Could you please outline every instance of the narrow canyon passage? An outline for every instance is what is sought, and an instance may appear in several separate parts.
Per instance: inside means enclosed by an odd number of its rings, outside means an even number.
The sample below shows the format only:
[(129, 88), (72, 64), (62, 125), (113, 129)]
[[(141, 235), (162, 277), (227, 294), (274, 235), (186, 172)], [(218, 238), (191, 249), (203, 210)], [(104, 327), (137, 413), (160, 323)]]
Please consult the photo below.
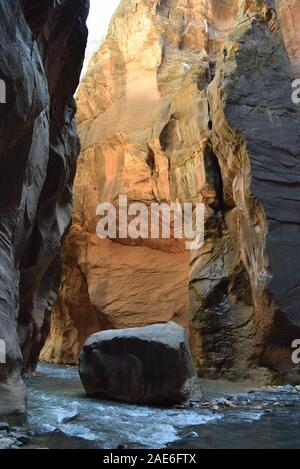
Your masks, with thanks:
[(300, 393), (300, 31), (299, 0), (115, 0), (110, 4), (97, 0), (0, 0), (0, 180), (2, 191), (0, 198), (0, 444), (12, 449), (27, 438), (6, 426), (21, 420), (23, 433), (31, 432), (33, 448), (166, 448), (299, 447)]
[[(92, 59), (77, 93), (77, 118), (81, 149), (74, 186), (72, 225), (63, 246), (63, 272), (60, 292), (52, 314), (51, 331), (41, 355), (42, 360), (53, 363), (76, 364), (84, 343), (90, 334), (101, 330), (139, 327), (172, 320), (184, 327), (190, 338), (194, 362), (200, 376), (215, 379), (251, 379), (261, 384), (297, 381), (300, 373), (291, 361), (291, 344), (299, 334), (299, 297), (297, 273), (299, 269), (298, 217), (295, 205), (298, 196), (299, 108), (291, 102), (291, 87), (298, 65), (297, 44), (300, 29), (292, 19), (297, 13), (296, 2), (291, 2), (207, 1), (171, 2), (143, 0), (139, 2), (121, 2), (112, 19), (106, 38)], [(172, 235), (167, 239), (138, 236), (135, 240), (129, 236), (99, 239), (97, 232), (99, 204), (110, 203), (118, 207), (120, 195), (128, 197), (128, 204), (137, 203), (150, 207), (154, 204), (205, 204), (204, 246), (196, 250), (187, 250), (184, 241)]]

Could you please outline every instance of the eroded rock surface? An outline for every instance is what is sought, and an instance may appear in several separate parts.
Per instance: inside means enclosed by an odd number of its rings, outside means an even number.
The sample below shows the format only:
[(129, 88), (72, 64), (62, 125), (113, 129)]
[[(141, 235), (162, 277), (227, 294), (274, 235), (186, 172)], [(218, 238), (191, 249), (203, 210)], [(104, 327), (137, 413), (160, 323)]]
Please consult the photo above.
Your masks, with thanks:
[[(122, 1), (112, 21), (107, 38), (92, 60), (78, 95), (78, 116), (82, 150), (75, 185), (75, 198), (72, 227), (64, 247), (64, 279), (52, 323), (52, 333), (43, 352), (43, 358), (54, 361), (76, 361), (82, 343), (92, 330), (130, 327), (174, 320), (189, 329), (194, 359), (200, 374), (212, 377), (246, 378), (266, 382), (274, 380), (299, 379), (297, 368), (291, 362), (291, 341), (300, 336), (299, 241), (299, 206), (300, 108), (292, 103), (292, 81), (296, 76), (299, 63), (299, 29), (297, 1), (265, 0), (142, 0)], [(206, 231), (205, 244), (198, 252), (188, 253), (182, 244), (175, 240), (101, 241), (96, 237), (96, 209), (99, 202), (116, 202), (119, 193), (128, 195), (129, 201), (203, 202), (205, 206)], [(82, 315), (89, 320), (85, 331)]]
[(72, 186), (79, 146), (74, 117), (75, 107), (73, 96), (77, 86), (82, 65), (87, 37), (86, 20), (89, 2), (85, 0), (42, 1), (30, 0), (0, 0), (0, 27), (1, 33), (0, 56), (0, 77), (6, 84), (6, 104), (0, 104), (0, 181), (1, 187), (0, 214), (0, 337), (6, 343), (6, 364), (0, 364), (0, 413), (24, 412), (25, 392), (20, 372), (34, 369), (48, 333), (50, 312), (57, 296), (60, 280), (61, 241), (70, 222), (72, 191)]
[(172, 322), (165, 324), (159, 324), (138, 328), (104, 331), (92, 335), (86, 342), (80, 357), (79, 371), (83, 386), (89, 396), (98, 396), (104, 398), (136, 403), (163, 405), (171, 405), (180, 404), (192, 399), (200, 401), (202, 397), (200, 384), (193, 366), (188, 339), (183, 328)]

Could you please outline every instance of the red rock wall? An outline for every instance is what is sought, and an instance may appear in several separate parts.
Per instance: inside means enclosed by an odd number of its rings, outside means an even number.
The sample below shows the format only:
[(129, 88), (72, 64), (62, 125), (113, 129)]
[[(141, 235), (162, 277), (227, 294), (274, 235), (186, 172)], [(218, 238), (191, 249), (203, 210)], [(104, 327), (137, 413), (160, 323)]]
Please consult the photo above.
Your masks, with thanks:
[[(41, 357), (51, 361), (76, 362), (83, 341), (92, 330), (143, 325), (174, 320), (188, 327), (199, 374), (211, 377), (243, 378), (266, 382), (294, 377), (298, 374), (291, 365), (291, 339), (299, 334), (298, 248), (298, 163), (300, 143), (297, 125), (300, 109), (292, 104), (290, 95), (299, 53), (296, 2), (230, 0), (122, 1), (112, 21), (107, 38), (92, 60), (78, 94), (78, 118), (82, 149), (76, 180), (72, 227), (64, 247), (64, 279), (52, 323), (52, 332)], [(188, 253), (180, 243), (172, 241), (100, 241), (96, 235), (96, 209), (99, 201), (116, 202), (119, 193), (128, 195), (129, 201), (205, 202), (206, 234), (204, 247), (198, 252)]]

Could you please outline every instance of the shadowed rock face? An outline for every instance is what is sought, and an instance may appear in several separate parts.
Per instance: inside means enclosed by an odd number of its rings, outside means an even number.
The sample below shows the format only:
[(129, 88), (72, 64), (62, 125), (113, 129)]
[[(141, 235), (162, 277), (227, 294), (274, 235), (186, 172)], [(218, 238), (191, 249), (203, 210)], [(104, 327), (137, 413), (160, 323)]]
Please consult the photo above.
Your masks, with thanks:
[(89, 396), (96, 396), (130, 402), (161, 405), (173, 405), (183, 403), (190, 399), (201, 400), (202, 396), (199, 381), (194, 370), (187, 336), (183, 328), (171, 322), (167, 324), (158, 324), (141, 328), (134, 328), (115, 331), (104, 331), (90, 336), (86, 343), (80, 356), (79, 372), (84, 388)]
[(49, 316), (60, 284), (60, 259), (61, 241), (70, 222), (72, 194), (72, 186), (79, 146), (74, 117), (75, 109), (73, 95), (77, 87), (83, 60), (87, 36), (85, 23), (89, 4), (87, 0), (42, 1), (32, 0), (8, 0), (0, 2), (0, 27), (1, 33), (0, 56), (0, 77), (6, 83), (6, 104), (0, 104), (0, 182), (1, 186), (0, 209), (0, 337), (6, 341), (7, 363), (0, 365), (0, 414), (24, 411), (25, 393), (21, 378), (22, 369), (26, 372), (34, 369), (49, 329)]
[[(210, 112), (209, 146), (219, 163), (223, 188), (223, 204), (216, 234), (215, 222), (211, 219), (206, 242), (192, 268), (190, 304), (193, 350), (200, 372), (212, 377), (249, 378), (263, 382), (275, 380), (299, 380), (299, 369), (291, 363), (291, 343), (299, 334), (299, 315), (300, 297), (298, 272), (299, 268), (299, 176), (300, 138), (299, 133), (300, 107), (293, 104), (291, 98), (291, 85), (295, 76), (296, 58), (290, 42), (288, 49), (289, 57), (281, 40), (286, 38), (286, 28), (282, 18), (292, 14), (292, 10), (282, 10), (277, 22), (274, 2), (253, 2), (246, 18), (242, 18), (232, 29), (221, 49), (215, 77), (206, 90)], [(296, 30), (289, 33), (294, 37)]]
[[(76, 181), (72, 228), (64, 246), (64, 274), (59, 300), (54, 309), (51, 334), (42, 357), (54, 361), (75, 362), (85, 338), (93, 331), (110, 328), (121, 328), (174, 320), (189, 329), (194, 359), (199, 373), (211, 377), (247, 378), (263, 381), (299, 379), (298, 369), (291, 364), (291, 341), (300, 336), (299, 309), (299, 207), (300, 107), (291, 103), (292, 85), (299, 63), (299, 29), (297, 1), (265, 0), (144, 0), (122, 2), (113, 19), (107, 38), (91, 62), (88, 73), (81, 85), (78, 97), (78, 118), (82, 149)], [(115, 202), (120, 193), (128, 195), (129, 201), (203, 202), (205, 206), (206, 234), (204, 247), (190, 256), (175, 240), (129, 241), (100, 241), (96, 235), (96, 207), (100, 201)], [(89, 318), (88, 325), (84, 330), (82, 314)]]

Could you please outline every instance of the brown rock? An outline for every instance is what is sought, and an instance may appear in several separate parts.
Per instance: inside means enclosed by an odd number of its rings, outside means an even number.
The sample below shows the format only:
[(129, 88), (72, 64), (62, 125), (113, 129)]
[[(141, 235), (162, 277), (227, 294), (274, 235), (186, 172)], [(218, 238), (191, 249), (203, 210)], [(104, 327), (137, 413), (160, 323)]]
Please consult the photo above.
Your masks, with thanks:
[(253, 21), (241, 21), (237, 23), (223, 46), (214, 81), (209, 85), (207, 93), (210, 107), (211, 123), (210, 139), (212, 152), (220, 165), (223, 190), (223, 204), (221, 221), (217, 230), (212, 224), (204, 247), (194, 264), (192, 274), (191, 307), (193, 348), (200, 372), (213, 377), (249, 378), (264, 382), (276, 379), (282, 373), (283, 379), (295, 379), (297, 371), (291, 362), (291, 345), (293, 338), (299, 336), (299, 308), (300, 300), (297, 274), (299, 270), (298, 213), (298, 164), (300, 143), (299, 134), (300, 107), (293, 105), (291, 98), (291, 86), (294, 76), (288, 57), (279, 42), (279, 29), (274, 28), (274, 20), (269, 24), (270, 13), (265, 6), (262, 11), (258, 9)]
[(300, 15), (299, 2), (296, 0), (291, 0), (287, 1), (283, 0), (276, 0), (276, 5), (278, 13), (278, 16), (283, 36), (284, 42), (292, 62), (292, 64), (298, 74), (300, 71)]
[[(99, 219), (95, 214), (99, 202), (115, 202), (120, 194), (127, 194), (129, 202), (138, 201), (145, 203), (202, 200), (201, 190), (203, 174), (200, 156), (203, 150), (197, 97), (199, 93), (198, 83), (204, 82), (208, 67), (207, 55), (200, 40), (202, 36), (191, 32), (188, 48), (178, 49), (182, 38), (182, 27), (179, 17), (186, 13), (186, 5), (181, 6), (178, 13), (172, 8), (173, 17), (167, 20), (164, 8), (151, 1), (143, 1), (136, 4), (122, 2), (111, 26), (107, 39), (93, 59), (78, 93), (78, 117), (82, 148), (75, 184), (73, 223), (65, 245), (65, 279), (52, 325), (52, 333), (42, 354), (42, 359), (65, 362), (71, 350), (72, 357), (78, 355), (78, 350), (92, 330), (82, 330), (79, 346), (72, 338), (78, 335), (76, 303), (85, 304), (87, 310), (84, 317), (89, 317), (89, 311), (94, 310), (94, 330), (140, 326), (173, 320), (186, 327), (188, 323), (189, 254), (181, 240), (100, 240), (96, 234), (96, 225)], [(62, 348), (61, 335), (55, 334), (60, 322), (67, 315), (67, 324), (73, 324), (73, 328), (65, 330)], [(74, 300), (83, 280), (86, 286), (83, 298)], [(70, 283), (67, 272), (71, 265), (76, 266)], [(191, 20), (194, 26), (203, 15), (199, 12), (198, 17)], [(171, 40), (169, 45), (162, 42), (165, 35)], [(132, 36), (126, 39), (128, 27)], [(170, 83), (170, 72), (175, 79)], [(69, 252), (74, 253), (71, 263)], [(153, 26), (158, 19), (158, 29)], [(200, 171), (195, 176), (195, 168)], [(195, 125), (190, 125), (191, 118)]]
[[(298, 377), (298, 371), (292, 367), (290, 343), (300, 334), (299, 304), (299, 193), (299, 108), (291, 103), (292, 84), (299, 59), (298, 28), (296, 3), (267, 0), (209, 0), (157, 1), (143, 0), (139, 2), (122, 1), (113, 19), (107, 38), (93, 59), (78, 94), (78, 118), (82, 149), (76, 180), (72, 228), (64, 246), (64, 280), (52, 323), (52, 332), (42, 355), (44, 359), (67, 362), (69, 354), (75, 361), (83, 341), (93, 330), (137, 326), (173, 320), (190, 329), (193, 354), (199, 373), (211, 377), (245, 378), (265, 382)], [(178, 240), (118, 240), (100, 241), (96, 235), (96, 209), (99, 201), (116, 202), (119, 194), (127, 194), (129, 201), (205, 202), (206, 238), (202, 249), (190, 255)], [(89, 320), (86, 327), (82, 315)], [(58, 335), (62, 324), (67, 325)]]

